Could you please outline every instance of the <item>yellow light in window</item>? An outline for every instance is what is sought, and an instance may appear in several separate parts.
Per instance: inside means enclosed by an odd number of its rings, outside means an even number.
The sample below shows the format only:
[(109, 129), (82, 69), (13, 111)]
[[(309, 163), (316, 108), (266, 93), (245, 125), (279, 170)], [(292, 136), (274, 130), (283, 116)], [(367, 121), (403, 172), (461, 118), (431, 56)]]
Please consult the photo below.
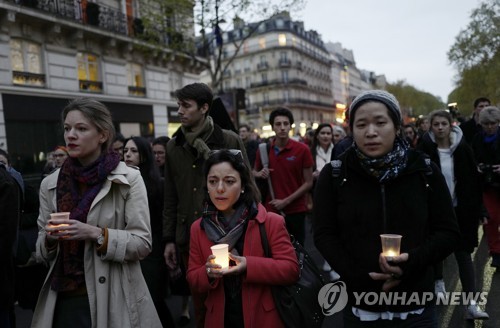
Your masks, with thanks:
[(266, 47), (266, 40), (265, 38), (261, 38), (260, 37), (259, 42), (260, 49), (265, 49)]
[(287, 41), (286, 36), (285, 34), (279, 34), (278, 37), (279, 45), (282, 46), (286, 46)]

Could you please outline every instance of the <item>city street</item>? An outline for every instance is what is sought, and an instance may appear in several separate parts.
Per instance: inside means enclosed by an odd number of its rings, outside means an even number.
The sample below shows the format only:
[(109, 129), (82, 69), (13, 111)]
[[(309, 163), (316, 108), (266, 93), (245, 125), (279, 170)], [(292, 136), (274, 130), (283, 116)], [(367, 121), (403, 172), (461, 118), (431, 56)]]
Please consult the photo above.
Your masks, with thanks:
[[(494, 269), (490, 267), (490, 258), (488, 257), (487, 246), (483, 237), (477, 250), (473, 255), (476, 269), (478, 290), (488, 292), (488, 302), (485, 308), (491, 319), (484, 321), (470, 321), (464, 320), (465, 308), (462, 306), (438, 306), (439, 328), (445, 328), (451, 327), (456, 328), (472, 328), (496, 328), (500, 327), (500, 284), (500, 272), (495, 273)], [(452, 255), (445, 260), (444, 271), (444, 278), (447, 291), (461, 291), (461, 286), (458, 276), (458, 269), (454, 256)], [(310, 232), (310, 221), (308, 218), (306, 226), (307, 235), (305, 245), (310, 254), (315, 260), (319, 267), (323, 265), (323, 260), (313, 244)], [(25, 328), (29, 327), (32, 315), (31, 311), (24, 310), (16, 308), (17, 324), (17, 328)], [(175, 321), (177, 321), (179, 317), (181, 309), (181, 298), (176, 296), (168, 296), (167, 302)], [(330, 317), (326, 317), (324, 321), (323, 327), (342, 327), (342, 316), (340, 312)], [(184, 327), (191, 328), (195, 327), (193, 319), (190, 324)], [(482, 228), (479, 232), (482, 238)], [(191, 314), (193, 318), (193, 309), (191, 309)]]

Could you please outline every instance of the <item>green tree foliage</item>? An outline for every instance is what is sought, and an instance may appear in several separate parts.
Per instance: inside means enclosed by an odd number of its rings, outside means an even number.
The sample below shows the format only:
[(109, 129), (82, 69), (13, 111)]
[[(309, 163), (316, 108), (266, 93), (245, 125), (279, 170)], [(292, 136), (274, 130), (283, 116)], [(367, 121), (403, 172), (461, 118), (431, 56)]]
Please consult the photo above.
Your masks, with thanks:
[(388, 92), (392, 93), (398, 100), (403, 113), (403, 115), (417, 117), (420, 115), (425, 115), (436, 109), (442, 109), (446, 108), (445, 105), (440, 98), (433, 95), (427, 92), (421, 91), (403, 81), (398, 81), (393, 84), (389, 83), (386, 88)]
[(139, 36), (144, 40), (160, 48), (166, 47), (172, 50), (187, 53), (194, 51), (193, 23), (193, 0), (141, 0), (138, 12), (143, 29)]
[(448, 97), (448, 101), (453, 102), (457, 102), (463, 115), (471, 115), (474, 99), (483, 96), (490, 98), (494, 104), (500, 102), (500, 87), (498, 80), (500, 73), (500, 2), (497, 0), (485, 0), (474, 10), (470, 16), (471, 20), (465, 29), (461, 31), (457, 36), (454, 43), (448, 53), (448, 60), (457, 68), (458, 72), (456, 83), (456, 87)]

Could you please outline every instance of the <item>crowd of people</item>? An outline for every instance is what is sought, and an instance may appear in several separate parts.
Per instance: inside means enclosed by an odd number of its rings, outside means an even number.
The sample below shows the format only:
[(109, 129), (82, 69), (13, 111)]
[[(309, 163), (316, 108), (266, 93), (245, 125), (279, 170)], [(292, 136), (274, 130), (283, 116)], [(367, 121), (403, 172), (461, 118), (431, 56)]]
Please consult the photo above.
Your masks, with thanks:
[[(500, 112), (486, 97), (476, 100), (472, 119), (459, 125), (447, 110), (436, 110), (414, 123), (404, 124), (399, 102), (392, 94), (381, 90), (364, 91), (349, 104), (346, 127), (323, 122), (300, 138), (290, 137), (295, 118), (289, 108), (277, 107), (268, 118), (275, 135), (268, 140), (260, 140), (246, 123), (239, 126), (238, 134), (222, 127), (210, 114), (214, 95), (207, 85), (195, 82), (175, 91), (181, 125), (171, 138), (164, 136), (151, 140), (138, 136), (125, 137), (115, 131), (111, 114), (102, 103), (87, 97), (73, 100), (61, 111), (65, 145), (55, 146), (47, 162), (38, 194), (23, 182), (21, 174), (12, 167), (8, 153), (0, 149), (0, 211), (5, 222), (1, 227), (1, 253), (6, 261), (1, 273), (0, 327), (14, 327), (13, 303), (34, 310), (31, 327), (175, 327), (193, 322), (199, 327), (285, 327), (273, 299), (272, 286), (294, 284), (301, 271), (289, 235), (304, 245), (306, 218), (311, 218), (314, 243), (324, 259), (323, 267), (330, 281), (344, 280), (350, 297), (343, 314), (344, 327), (396, 327), (400, 326), (437, 327), (436, 305), (431, 301), (415, 304), (376, 305), (354, 297), (354, 293), (413, 292), (419, 294), (444, 292), (442, 260), (453, 253), (457, 262), (463, 292), (478, 292), (471, 254), (478, 245), (478, 226), (483, 224), (493, 267), (500, 268)], [(381, 253), (380, 234), (402, 234), (401, 253), (390, 258)], [(210, 246), (228, 243), (230, 264), (226, 268), (216, 263)], [(489, 315), (473, 301), (465, 304), (467, 320), (487, 319)], [(181, 316), (174, 319), (166, 301), (168, 293), (182, 296)], [(266, 258), (259, 231), (261, 225), (265, 228), (272, 256)], [(194, 311), (192, 319), (189, 306), (192, 301)]]

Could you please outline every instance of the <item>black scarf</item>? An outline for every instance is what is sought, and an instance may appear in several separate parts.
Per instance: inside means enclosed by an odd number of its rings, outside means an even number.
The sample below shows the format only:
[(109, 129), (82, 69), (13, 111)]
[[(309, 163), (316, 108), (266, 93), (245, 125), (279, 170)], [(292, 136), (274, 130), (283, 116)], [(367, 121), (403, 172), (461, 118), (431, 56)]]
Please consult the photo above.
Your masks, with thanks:
[(390, 152), (383, 156), (378, 158), (372, 158), (367, 156), (361, 152), (355, 143), (352, 143), (357, 156), (363, 169), (370, 175), (375, 177), (382, 183), (396, 178), (407, 165), (409, 145), (403, 138), (396, 136), (393, 149)]

